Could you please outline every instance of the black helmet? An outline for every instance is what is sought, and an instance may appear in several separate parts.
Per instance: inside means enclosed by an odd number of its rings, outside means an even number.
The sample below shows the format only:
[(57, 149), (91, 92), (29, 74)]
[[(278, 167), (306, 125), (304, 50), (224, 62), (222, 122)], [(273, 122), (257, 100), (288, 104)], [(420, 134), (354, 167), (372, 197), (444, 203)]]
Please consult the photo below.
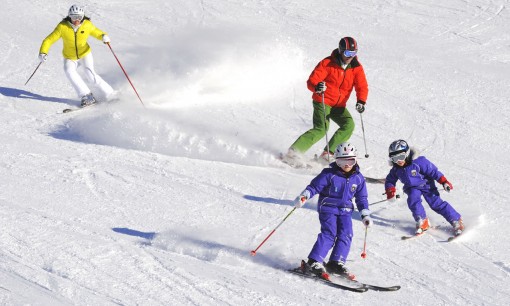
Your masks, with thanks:
[(357, 43), (355, 39), (351, 37), (343, 37), (339, 42), (339, 50), (342, 51), (346, 50), (353, 51), (357, 51), (358, 48)]

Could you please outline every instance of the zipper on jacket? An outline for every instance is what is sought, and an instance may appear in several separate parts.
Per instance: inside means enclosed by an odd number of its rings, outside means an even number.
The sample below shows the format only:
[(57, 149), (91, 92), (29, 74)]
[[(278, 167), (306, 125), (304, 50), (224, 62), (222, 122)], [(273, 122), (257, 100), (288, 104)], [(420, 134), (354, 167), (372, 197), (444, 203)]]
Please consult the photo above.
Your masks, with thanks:
[(79, 58), (79, 56), (77, 42), (77, 30), (74, 31), (75, 41), (75, 46), (76, 56), (78, 60)]
[[(343, 78), (338, 88), (339, 90), (340, 93), (341, 84), (342, 85), (345, 79), (346, 74), (346, 70), (348, 70), (346, 69), (344, 70), (343, 71)], [(340, 95), (335, 105), (336, 106), (337, 106), (340, 100)]]

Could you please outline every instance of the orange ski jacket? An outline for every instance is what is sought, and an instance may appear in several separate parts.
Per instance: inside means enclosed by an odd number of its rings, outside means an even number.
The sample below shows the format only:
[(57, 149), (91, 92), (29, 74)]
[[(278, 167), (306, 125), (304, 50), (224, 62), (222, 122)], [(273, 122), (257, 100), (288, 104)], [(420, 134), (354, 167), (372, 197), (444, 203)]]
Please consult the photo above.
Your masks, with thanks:
[(340, 62), (340, 56), (337, 48), (335, 49), (330, 56), (319, 62), (310, 75), (307, 84), (308, 89), (313, 92), (312, 98), (315, 102), (322, 103), (322, 98), (320, 94), (315, 93), (315, 88), (318, 83), (324, 81), (328, 87), (324, 93), (324, 103), (332, 107), (342, 107), (344, 109), (354, 87), (357, 99), (366, 102), (368, 95), (368, 85), (363, 67), (356, 56), (347, 67), (343, 69)]

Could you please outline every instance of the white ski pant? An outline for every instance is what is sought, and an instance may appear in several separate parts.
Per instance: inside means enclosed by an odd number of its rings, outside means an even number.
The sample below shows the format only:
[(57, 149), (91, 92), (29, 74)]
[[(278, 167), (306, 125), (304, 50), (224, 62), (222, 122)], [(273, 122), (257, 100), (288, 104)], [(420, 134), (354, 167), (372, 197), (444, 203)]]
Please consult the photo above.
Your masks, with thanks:
[(94, 69), (93, 57), (91, 52), (83, 58), (76, 60), (64, 59), (64, 70), (68, 79), (71, 83), (77, 93), (79, 98), (80, 98), (92, 92), (83, 79), (78, 73), (78, 68), (83, 67), (88, 82), (96, 86), (101, 92), (104, 97), (107, 98), (114, 92), (113, 88), (96, 73)]

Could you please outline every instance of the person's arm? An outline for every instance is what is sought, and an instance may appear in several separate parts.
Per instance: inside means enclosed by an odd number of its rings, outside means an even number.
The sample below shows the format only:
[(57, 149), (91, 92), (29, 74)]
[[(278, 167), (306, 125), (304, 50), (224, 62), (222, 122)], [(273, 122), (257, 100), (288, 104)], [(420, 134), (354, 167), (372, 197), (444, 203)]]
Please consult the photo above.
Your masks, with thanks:
[(61, 38), (61, 25), (59, 24), (53, 31), (53, 32), (48, 35), (43, 41), (40, 48), (39, 53), (42, 54), (48, 54), (50, 48), (57, 40)]

